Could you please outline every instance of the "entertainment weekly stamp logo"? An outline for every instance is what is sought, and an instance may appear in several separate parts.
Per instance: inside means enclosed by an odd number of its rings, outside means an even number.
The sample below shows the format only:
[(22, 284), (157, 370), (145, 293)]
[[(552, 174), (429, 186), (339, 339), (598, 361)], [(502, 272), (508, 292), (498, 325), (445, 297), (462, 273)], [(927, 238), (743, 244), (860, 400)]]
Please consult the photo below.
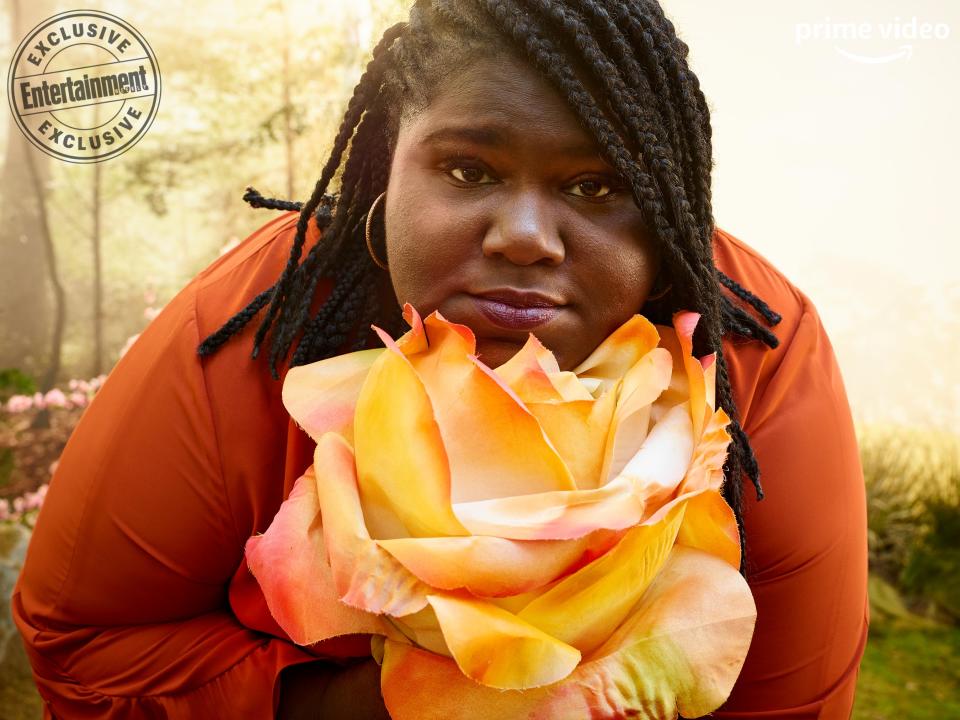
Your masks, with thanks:
[(8, 77), (8, 99), (18, 126), (32, 144), (52, 156), (72, 163), (95, 163), (115, 157), (131, 147), (143, 137), (156, 115), (161, 95), (161, 79), (156, 57), (143, 36), (128, 23), (110, 13), (94, 10), (75, 10), (61, 13), (42, 22), (23, 39), (13, 56)]

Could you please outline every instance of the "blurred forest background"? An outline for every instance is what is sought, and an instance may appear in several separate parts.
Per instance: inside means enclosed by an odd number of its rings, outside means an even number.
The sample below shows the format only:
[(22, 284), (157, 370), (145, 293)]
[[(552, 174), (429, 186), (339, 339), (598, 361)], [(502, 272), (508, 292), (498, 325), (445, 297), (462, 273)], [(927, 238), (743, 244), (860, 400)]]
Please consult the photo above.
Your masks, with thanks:
[[(799, 41), (798, 28), (830, 17), (873, 22), (917, 15), (960, 32), (959, 8), (932, 0), (911, 3), (815, 0), (798, 10), (756, 0), (708, 4), (691, 0), (662, 1), (679, 27), (712, 108), (716, 157), (714, 208), (718, 223), (775, 262), (817, 305), (840, 361), (860, 436), (869, 508), (873, 621), (854, 717), (882, 719), (960, 716), (960, 363), (960, 244), (952, 217), (960, 143), (953, 128), (960, 99), (948, 89), (960, 62), (957, 40), (918, 43), (908, 61), (857, 65), (837, 54), (837, 43)], [(160, 111), (143, 140), (109, 162), (81, 165), (59, 162), (32, 148), (6, 112), (0, 116), (0, 527), (0, 718), (38, 717), (39, 702), (6, 604), (55, 461), (82, 411), (122, 352), (171, 297), (209, 263), (276, 214), (250, 209), (240, 198), (249, 184), (271, 197), (306, 199), (319, 173), (348, 98), (381, 30), (404, 17), (410, 0), (273, 0), (246, 6), (220, 0), (84, 3), (126, 19), (144, 35), (158, 58), (163, 84)], [(17, 44), (39, 21), (75, 6), (49, 0), (2, 0), (0, 7), (0, 65), (5, 73)], [(865, 55), (883, 48), (863, 45)]]

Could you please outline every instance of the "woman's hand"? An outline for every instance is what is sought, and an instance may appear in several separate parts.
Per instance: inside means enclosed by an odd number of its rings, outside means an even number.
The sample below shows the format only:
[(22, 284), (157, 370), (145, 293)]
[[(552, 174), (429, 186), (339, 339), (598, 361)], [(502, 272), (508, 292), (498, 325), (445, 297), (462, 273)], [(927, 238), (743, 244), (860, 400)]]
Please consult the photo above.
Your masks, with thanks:
[(388, 720), (390, 717), (385, 707), (380, 690), (380, 667), (371, 657), (361, 662), (343, 667), (320, 661), (291, 666), (282, 671), (280, 678), (280, 698), (277, 716), (278, 720)]

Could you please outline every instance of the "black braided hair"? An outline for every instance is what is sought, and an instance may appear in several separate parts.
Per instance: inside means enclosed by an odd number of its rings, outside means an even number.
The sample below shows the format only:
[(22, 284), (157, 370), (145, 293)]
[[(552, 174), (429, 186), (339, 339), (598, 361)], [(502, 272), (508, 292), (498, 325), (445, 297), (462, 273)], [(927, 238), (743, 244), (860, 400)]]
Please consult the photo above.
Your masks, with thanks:
[[(688, 65), (689, 50), (656, 0), (621, 0), (610, 4), (594, 0), (414, 0), (408, 22), (393, 25), (383, 35), (347, 107), (330, 156), (306, 203), (269, 199), (249, 187), (243, 198), (253, 206), (301, 212), (289, 259), (279, 279), (198, 346), (200, 356), (213, 353), (267, 306), (253, 341), (254, 359), (272, 328), (269, 365), (273, 378), (295, 345), (290, 366), (302, 365), (366, 346), (371, 322), (398, 336), (406, 329), (399, 308), (383, 306), (377, 296), (385, 277), (367, 252), (364, 231), (369, 207), (387, 187), (392, 155), (402, 119), (428, 106), (445, 79), (475, 60), (507, 53), (538, 70), (566, 100), (605, 158), (625, 181), (662, 256), (662, 275), (670, 281), (670, 292), (638, 309), (654, 323), (672, 325), (672, 313), (684, 308), (701, 314), (693, 339), (695, 354), (717, 353), (717, 403), (730, 417), (731, 446), (725, 461), (723, 495), (735, 512), (744, 550), (741, 572), (746, 573), (747, 557), (743, 525), (743, 474), (753, 483), (758, 500), (763, 497), (759, 468), (748, 438), (740, 424), (721, 343), (725, 334), (777, 347), (778, 339), (746, 308), (751, 306), (768, 326), (776, 325), (782, 318), (762, 300), (716, 268), (713, 261), (712, 168), (712, 132), (709, 109), (698, 80)], [(324, 232), (300, 263), (310, 216)], [(329, 277), (333, 290), (312, 316), (311, 308), (319, 281)], [(329, 186), (339, 170), (339, 192), (328, 194)]]

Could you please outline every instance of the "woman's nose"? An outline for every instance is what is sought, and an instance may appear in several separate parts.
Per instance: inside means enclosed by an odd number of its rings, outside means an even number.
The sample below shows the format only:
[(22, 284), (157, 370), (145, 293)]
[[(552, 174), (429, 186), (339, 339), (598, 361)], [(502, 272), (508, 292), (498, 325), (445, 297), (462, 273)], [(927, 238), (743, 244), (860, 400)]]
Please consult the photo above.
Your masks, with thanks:
[(499, 254), (517, 265), (530, 265), (545, 261), (553, 266), (563, 262), (565, 255), (564, 243), (560, 238), (556, 212), (551, 206), (549, 200), (532, 191), (516, 193), (502, 203), (483, 241), (483, 252), (486, 257), (492, 257)]

